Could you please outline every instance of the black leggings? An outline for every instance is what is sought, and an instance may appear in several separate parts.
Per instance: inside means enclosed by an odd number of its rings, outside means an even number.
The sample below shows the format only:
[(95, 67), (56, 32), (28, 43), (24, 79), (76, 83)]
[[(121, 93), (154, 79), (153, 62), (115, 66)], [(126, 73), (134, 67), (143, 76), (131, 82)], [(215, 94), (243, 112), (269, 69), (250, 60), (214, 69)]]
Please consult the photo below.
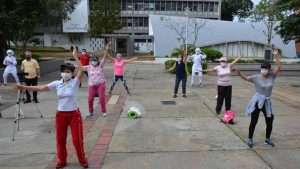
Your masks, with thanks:
[(231, 109), (231, 104), (232, 92), (232, 88), (231, 84), (230, 86), (222, 86), (218, 85), (218, 95), (216, 108), (216, 112), (221, 112), (221, 111), (223, 104), (225, 98), (225, 110), (227, 111)]
[(187, 76), (177, 76), (179, 77), (176, 76), (175, 84), (174, 93), (176, 95), (177, 95), (179, 86), (180, 85), (180, 81), (182, 81), (182, 93), (185, 94), (186, 94), (186, 88)]
[[(25, 82), (26, 86), (37, 86), (38, 82), (38, 78), (36, 76), (35, 78), (29, 79), (25, 78)], [(31, 96), (29, 91), (27, 90), (26, 89), (26, 94), (27, 100), (31, 100)], [(33, 100), (37, 100), (37, 91), (33, 91)]]
[(248, 138), (251, 139), (253, 138), (254, 131), (259, 118), (260, 111), (262, 111), (265, 117), (266, 127), (266, 139), (269, 139), (272, 131), (273, 122), (274, 118), (273, 114), (272, 113), (271, 117), (267, 117), (266, 110), (265, 112), (265, 108), (264, 105), (262, 109), (259, 109), (257, 103), (256, 105), (256, 109), (252, 112), (251, 116), (251, 120), (249, 128), (249, 134)]
[(125, 87), (126, 91), (128, 91), (128, 87), (125, 79), (124, 76), (119, 76), (115, 75), (112, 81), (111, 88), (110, 86), (110, 91), (112, 91), (115, 85), (120, 78), (122, 82), (124, 87)]

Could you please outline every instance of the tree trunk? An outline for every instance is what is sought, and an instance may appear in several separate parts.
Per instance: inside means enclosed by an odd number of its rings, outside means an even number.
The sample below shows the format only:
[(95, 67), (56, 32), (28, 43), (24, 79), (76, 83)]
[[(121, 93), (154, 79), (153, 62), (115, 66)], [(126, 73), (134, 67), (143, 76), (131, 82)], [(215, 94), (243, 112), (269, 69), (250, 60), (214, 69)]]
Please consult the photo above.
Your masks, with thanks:
[(0, 34), (0, 65), (4, 64), (3, 63), (3, 59), (4, 60), (6, 52), (5, 54), (5, 52), (7, 49), (7, 45), (6, 40), (4, 36), (5, 35)]

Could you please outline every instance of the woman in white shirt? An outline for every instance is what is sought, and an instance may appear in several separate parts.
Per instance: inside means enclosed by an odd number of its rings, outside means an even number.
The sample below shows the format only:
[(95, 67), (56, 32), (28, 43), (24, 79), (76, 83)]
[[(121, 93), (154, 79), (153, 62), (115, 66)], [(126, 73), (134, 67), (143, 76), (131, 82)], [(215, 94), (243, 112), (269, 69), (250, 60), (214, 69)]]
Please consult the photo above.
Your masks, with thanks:
[(65, 167), (67, 163), (67, 151), (66, 146), (68, 126), (70, 126), (71, 130), (73, 144), (75, 148), (80, 165), (85, 168), (88, 168), (88, 164), (87, 160), (85, 156), (83, 142), (83, 133), (82, 120), (81, 113), (77, 101), (77, 96), (79, 88), (80, 82), (84, 74), (84, 69), (76, 54), (77, 51), (74, 48), (73, 55), (78, 65), (79, 70), (75, 78), (72, 78), (75, 68), (73, 64), (67, 63), (61, 66), (61, 75), (62, 79), (54, 81), (47, 85), (39, 86), (25, 86), (17, 84), (13, 86), (14, 89), (19, 90), (46, 91), (56, 91), (58, 98), (58, 106), (56, 116), (56, 132), (57, 154), (57, 163), (56, 167), (57, 169)]
[(17, 75), (17, 68), (16, 70), (17, 61), (15, 57), (14, 56), (13, 57), (14, 53), (10, 48), (8, 51), (7, 49), (7, 55), (4, 60), (3, 63), (3, 65), (6, 65), (5, 72), (4, 70), (3, 77), (4, 82), (3, 85), (6, 86), (7, 86), (7, 78), (9, 74), (12, 74), (14, 76), (16, 83), (19, 83), (19, 79)]

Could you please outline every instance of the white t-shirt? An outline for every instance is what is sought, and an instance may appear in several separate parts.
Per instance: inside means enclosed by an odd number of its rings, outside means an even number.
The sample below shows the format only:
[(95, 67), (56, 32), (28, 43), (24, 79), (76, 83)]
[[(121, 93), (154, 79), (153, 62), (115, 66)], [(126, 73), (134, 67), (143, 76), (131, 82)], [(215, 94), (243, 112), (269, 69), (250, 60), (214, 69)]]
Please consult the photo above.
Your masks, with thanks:
[(67, 83), (63, 83), (63, 80), (60, 80), (54, 81), (47, 85), (50, 91), (57, 91), (58, 101), (58, 106), (57, 110), (60, 111), (73, 111), (78, 109), (79, 108), (77, 100), (77, 97), (79, 89), (80, 82), (78, 78), (76, 78), (69, 80)]
[(217, 71), (218, 79), (218, 85), (221, 86), (230, 86), (231, 84), (231, 66), (230, 64), (226, 64), (228, 65), (224, 68), (221, 66), (220, 65), (213, 68), (213, 69)]
[(195, 71), (199, 71), (202, 70), (202, 64), (201, 66), (202, 60), (206, 59), (206, 55), (200, 54), (195, 54), (191, 56), (190, 59), (191, 60), (194, 62), (193, 65), (192, 69)]

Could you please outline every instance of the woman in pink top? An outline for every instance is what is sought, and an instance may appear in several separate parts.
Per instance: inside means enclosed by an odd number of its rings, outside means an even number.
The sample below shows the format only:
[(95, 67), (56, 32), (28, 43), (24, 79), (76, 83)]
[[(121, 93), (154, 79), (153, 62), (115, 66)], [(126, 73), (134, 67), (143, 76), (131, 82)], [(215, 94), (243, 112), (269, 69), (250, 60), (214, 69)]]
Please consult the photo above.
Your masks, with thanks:
[(203, 72), (217, 72), (218, 78), (218, 90), (217, 104), (215, 110), (216, 110), (216, 114), (219, 115), (221, 111), (223, 104), (225, 98), (225, 109), (226, 111), (231, 110), (231, 100), (232, 94), (231, 77), (230, 79), (231, 73), (231, 69), (240, 59), (243, 55), (243, 54), (237, 58), (231, 63), (227, 63), (227, 57), (223, 56), (218, 60), (222, 63), (220, 65), (210, 69), (203, 70)]
[(126, 60), (122, 59), (122, 56), (119, 52), (116, 56), (116, 59), (112, 57), (107, 53), (108, 58), (112, 60), (114, 64), (114, 77), (112, 81), (111, 88), (110, 86), (109, 94), (111, 94), (114, 87), (117, 81), (120, 79), (122, 80), (123, 85), (125, 88), (128, 94), (130, 94), (129, 91), (128, 87), (126, 83), (126, 81), (124, 77), (124, 65), (133, 61), (137, 60), (137, 57), (135, 57), (129, 60)]
[(84, 71), (87, 71), (88, 75), (88, 82), (89, 86), (88, 91), (88, 99), (89, 113), (86, 115), (89, 116), (93, 116), (93, 106), (95, 94), (98, 92), (99, 100), (99, 102), (101, 106), (101, 111), (104, 117), (106, 117), (107, 113), (106, 114), (105, 94), (106, 86), (104, 74), (103, 69), (105, 61), (107, 51), (107, 47), (105, 47), (105, 51), (104, 56), (100, 62), (99, 59), (99, 58), (95, 56), (94, 55), (91, 59), (91, 65), (86, 66), (82, 66), (84, 67)]

